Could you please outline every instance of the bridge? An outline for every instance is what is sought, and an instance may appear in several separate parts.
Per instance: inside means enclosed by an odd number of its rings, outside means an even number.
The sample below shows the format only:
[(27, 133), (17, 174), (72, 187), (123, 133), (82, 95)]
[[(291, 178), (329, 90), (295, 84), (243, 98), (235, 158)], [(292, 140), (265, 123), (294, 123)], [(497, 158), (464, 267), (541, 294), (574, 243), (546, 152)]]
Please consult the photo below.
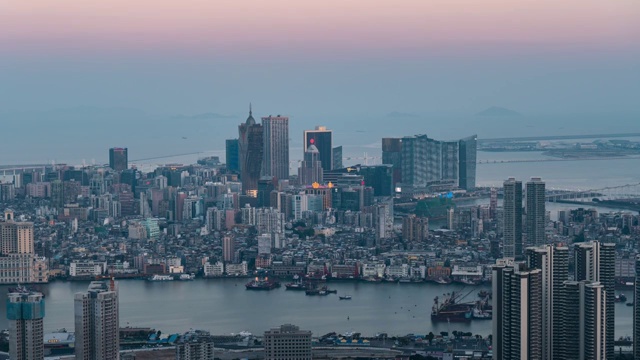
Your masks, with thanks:
[(498, 138), (479, 138), (478, 141), (479, 144), (487, 143), (506, 142), (530, 141), (543, 140), (562, 140), (585, 139), (612, 138), (636, 137), (640, 137), (640, 133), (615, 133), (613, 134), (596, 134), (574, 135), (549, 135), (522, 137)]
[(549, 202), (581, 202), (590, 203), (595, 201), (619, 201), (623, 200), (627, 201), (636, 199), (640, 201), (640, 183), (635, 183), (633, 184), (628, 184), (615, 186), (605, 187), (597, 189), (579, 190), (575, 191), (559, 190), (553, 190), (547, 189), (545, 199)]

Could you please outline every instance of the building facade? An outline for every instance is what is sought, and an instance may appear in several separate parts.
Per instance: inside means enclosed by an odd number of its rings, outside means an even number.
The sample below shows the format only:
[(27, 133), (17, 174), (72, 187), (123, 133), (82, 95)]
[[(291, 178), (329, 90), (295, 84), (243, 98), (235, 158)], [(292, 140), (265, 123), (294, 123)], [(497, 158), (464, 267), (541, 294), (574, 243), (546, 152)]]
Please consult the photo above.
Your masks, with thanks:
[(634, 305), (633, 328), (633, 353), (634, 359), (640, 359), (640, 255), (637, 255), (635, 259), (634, 299)]
[(286, 324), (276, 328), (269, 330), (264, 333), (264, 355), (265, 360), (312, 360), (312, 343), (311, 339), (312, 333), (309, 331), (304, 331), (293, 325)]
[(315, 183), (321, 184), (323, 181), (323, 163), (321, 160), (321, 154), (314, 144), (309, 145), (304, 154), (304, 158), (298, 171), (298, 180), (300, 185), (311, 185)]
[(506, 258), (521, 258), (522, 254), (522, 234), (523, 230), (522, 223), (522, 182), (514, 179), (516, 178), (510, 178), (504, 182), (503, 189), (504, 193), (503, 208), (503, 214), (504, 218), (503, 225), (503, 234), (504, 238), (503, 243), (503, 256)]
[(397, 183), (402, 183), (402, 138), (382, 138), (382, 163), (385, 164), (392, 165), (393, 169), (393, 186), (395, 187)]
[(251, 195), (257, 191), (259, 179), (263, 164), (263, 154), (264, 150), (263, 141), (263, 128), (261, 124), (256, 124), (255, 120), (252, 115), (252, 111), (250, 108), (249, 116), (245, 122), (239, 126), (239, 137), (238, 141), (239, 155), (239, 167), (243, 193)]
[(103, 281), (92, 281), (86, 292), (76, 293), (74, 303), (75, 329), (75, 354), (77, 360), (116, 360), (120, 359), (119, 350), (119, 308), (117, 284), (112, 280), (111, 282)]
[(115, 147), (109, 149), (109, 167), (114, 170), (119, 172), (128, 169), (128, 148), (119, 148)]
[(466, 190), (471, 190), (475, 188), (476, 184), (477, 147), (477, 135), (473, 135), (459, 140), (459, 188)]
[(7, 318), (9, 321), (9, 351), (10, 359), (21, 360), (40, 360), (44, 359), (43, 326), (43, 319), (45, 315), (45, 306), (42, 294), (34, 292), (29, 293), (9, 293), (7, 301)]
[(545, 197), (545, 183), (539, 178), (533, 178), (528, 182), (526, 184), (526, 226), (527, 244), (530, 246), (543, 246), (546, 242), (545, 226), (546, 222)]
[(214, 345), (213, 336), (208, 332), (200, 330), (193, 330), (181, 336), (176, 344), (176, 360), (214, 360)]
[(274, 177), (278, 180), (287, 180), (289, 177), (289, 117), (279, 116), (274, 116), (262, 117), (263, 139), (263, 151), (264, 157), (262, 169), (262, 175)]
[(328, 130), (325, 126), (316, 126), (314, 130), (305, 130), (303, 133), (303, 144), (307, 150), (312, 144), (317, 148), (322, 169), (327, 170), (333, 170), (333, 158), (332, 135), (332, 130)]
[(226, 139), (225, 144), (226, 166), (228, 171), (234, 172), (238, 173), (240, 169), (239, 150), (239, 139)]

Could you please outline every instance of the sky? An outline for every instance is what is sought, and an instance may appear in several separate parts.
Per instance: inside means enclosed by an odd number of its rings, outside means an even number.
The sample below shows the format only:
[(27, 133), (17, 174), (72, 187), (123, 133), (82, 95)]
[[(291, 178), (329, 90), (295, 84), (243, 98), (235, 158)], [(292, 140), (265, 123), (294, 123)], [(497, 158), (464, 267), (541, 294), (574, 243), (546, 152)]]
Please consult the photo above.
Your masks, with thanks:
[[(391, 112), (424, 116), (471, 116), (491, 106), (502, 106), (526, 115), (597, 114), (628, 128), (635, 127), (633, 114), (640, 114), (640, 2), (634, 0), (400, 0), (396, 1), (354, 0), (299, 1), (295, 0), (109, 0), (0, 0), (0, 121), (30, 118), (34, 124), (63, 121), (54, 110), (90, 107), (94, 109), (128, 108), (159, 116), (191, 115), (209, 112), (245, 118), (249, 101), (258, 115), (287, 114), (306, 128), (322, 122), (331, 127), (330, 119), (382, 117)], [(89, 128), (105, 117), (86, 115)], [(13, 116), (28, 111), (32, 116)], [(228, 131), (238, 125), (236, 118)]]

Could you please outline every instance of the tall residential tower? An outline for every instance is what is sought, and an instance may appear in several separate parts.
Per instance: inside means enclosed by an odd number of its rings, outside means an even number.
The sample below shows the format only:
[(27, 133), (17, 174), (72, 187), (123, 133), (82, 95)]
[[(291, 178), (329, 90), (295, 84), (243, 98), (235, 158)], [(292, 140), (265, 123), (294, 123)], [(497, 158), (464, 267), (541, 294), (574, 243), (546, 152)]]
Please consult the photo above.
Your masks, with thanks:
[(7, 301), (7, 318), (9, 321), (9, 354), (11, 359), (22, 360), (40, 360), (44, 359), (43, 330), (43, 319), (45, 315), (45, 309), (43, 295), (39, 293), (34, 292), (30, 293), (9, 293)]
[(516, 178), (510, 178), (505, 181), (503, 186), (504, 196), (503, 206), (504, 220), (504, 231), (503, 256), (506, 258), (521, 258), (522, 256), (522, 195), (522, 182), (514, 179)]
[(528, 182), (526, 184), (526, 226), (527, 244), (530, 246), (541, 246), (546, 243), (545, 226), (546, 217), (545, 204), (545, 183), (539, 178), (533, 178)]
[(86, 292), (76, 293), (74, 302), (75, 324), (75, 355), (77, 360), (119, 360), (119, 309), (117, 284), (112, 280), (110, 281), (97, 281), (91, 282)]

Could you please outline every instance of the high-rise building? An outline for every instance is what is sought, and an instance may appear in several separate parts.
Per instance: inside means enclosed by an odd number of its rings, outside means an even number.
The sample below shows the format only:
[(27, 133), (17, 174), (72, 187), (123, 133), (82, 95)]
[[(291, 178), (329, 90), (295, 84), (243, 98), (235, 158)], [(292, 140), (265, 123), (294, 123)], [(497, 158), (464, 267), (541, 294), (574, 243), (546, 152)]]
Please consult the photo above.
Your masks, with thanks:
[(416, 215), (410, 215), (403, 218), (402, 232), (402, 236), (403, 240), (408, 241), (416, 241), (420, 242), (428, 240), (429, 231), (429, 225), (428, 218), (424, 217), (416, 217)]
[(9, 293), (7, 301), (7, 318), (9, 321), (9, 354), (11, 359), (20, 360), (40, 360), (44, 359), (43, 326), (43, 319), (45, 315), (45, 306), (42, 294), (34, 292), (29, 293)]
[(459, 140), (459, 187), (466, 190), (471, 190), (475, 188), (476, 184), (476, 168), (477, 146), (477, 135), (473, 135)]
[(382, 164), (388, 164), (393, 166), (393, 185), (395, 189), (396, 184), (402, 182), (402, 138), (382, 138)]
[(51, 205), (55, 208), (60, 209), (64, 207), (64, 185), (62, 181), (58, 180), (54, 180), (51, 184)]
[(634, 300), (633, 333), (633, 359), (640, 359), (640, 255), (637, 255), (635, 259), (635, 270), (634, 293)]
[(235, 240), (232, 236), (226, 235), (223, 238), (223, 259), (225, 263), (230, 263), (234, 262), (235, 258)]
[(289, 177), (289, 117), (279, 116), (274, 116), (262, 117), (263, 139), (263, 149), (264, 158), (262, 175), (274, 177), (279, 180), (287, 180)]
[(518, 181), (513, 178), (510, 178), (504, 182), (503, 216), (504, 216), (503, 228), (504, 226), (503, 236), (504, 240), (503, 245), (503, 256), (506, 258), (520, 258), (522, 254), (522, 182)]
[(225, 153), (226, 157), (226, 167), (228, 171), (235, 172), (239, 172), (240, 168), (239, 151), (239, 139), (228, 139), (225, 141), (226, 149)]
[(91, 282), (86, 292), (76, 293), (74, 303), (75, 325), (75, 355), (77, 360), (119, 360), (119, 313), (117, 284), (112, 280), (110, 281), (97, 281)]
[(393, 171), (393, 165), (383, 164), (381, 165), (361, 166), (358, 173), (363, 176), (365, 184), (372, 187), (374, 191), (374, 196), (394, 196)]
[(312, 343), (311, 339), (312, 333), (309, 331), (304, 331), (293, 325), (286, 324), (276, 328), (269, 330), (264, 333), (264, 356), (265, 360), (312, 360)]
[(246, 121), (239, 126), (239, 137), (238, 141), (239, 157), (239, 167), (242, 184), (242, 191), (246, 194), (256, 196), (257, 189), (263, 164), (263, 154), (264, 150), (263, 141), (263, 126), (260, 124), (256, 124), (255, 120), (252, 115), (252, 111), (250, 106), (249, 116)]
[(526, 184), (526, 226), (527, 244), (530, 246), (541, 246), (546, 243), (545, 224), (546, 219), (545, 202), (545, 183), (539, 178), (533, 178), (528, 182)]
[(490, 216), (493, 220), (494, 219), (496, 218), (497, 210), (497, 203), (498, 205), (497, 198), (497, 189), (493, 187), (490, 190), (490, 204), (489, 206)]
[(320, 156), (321, 154), (316, 146), (312, 143), (306, 150), (304, 154), (304, 158), (298, 171), (298, 180), (300, 185), (311, 185), (315, 183), (323, 183), (323, 164), (320, 160)]
[(567, 247), (556, 247), (549, 245), (538, 247), (531, 247), (526, 249), (526, 259), (528, 267), (532, 269), (540, 269), (542, 272), (541, 296), (542, 306), (542, 359), (561, 359), (562, 350), (565, 345), (563, 340), (565, 317), (564, 300), (564, 284), (568, 279), (568, 270), (569, 256)]
[(180, 337), (176, 343), (176, 360), (214, 360), (214, 345), (213, 336), (211, 336), (209, 332), (200, 330), (192, 330)]
[(339, 169), (343, 167), (343, 163), (342, 161), (343, 155), (342, 146), (338, 146), (333, 148), (332, 153), (333, 151), (332, 159), (333, 157), (332, 164), (332, 169)]
[(314, 130), (305, 130), (303, 133), (303, 144), (307, 150), (312, 144), (318, 149), (319, 155), (319, 159), (322, 164), (322, 169), (327, 170), (333, 170), (333, 158), (332, 135), (332, 130), (328, 130), (325, 126), (316, 126)]
[(586, 359), (603, 360), (607, 359), (606, 334), (607, 330), (606, 313), (606, 292), (603, 285), (598, 282), (582, 281), (565, 281), (565, 300), (563, 312), (564, 318), (559, 320), (563, 326), (563, 332), (557, 336), (565, 341), (553, 359)]
[(425, 135), (417, 135), (402, 138), (402, 184), (406, 186), (417, 187), (425, 187), (434, 182), (449, 182), (454, 186), (458, 186), (459, 166), (459, 145), (457, 141), (452, 142), (435, 140), (430, 138)]
[(14, 213), (10, 210), (6, 210), (4, 214), (5, 221), (0, 223), (0, 241), (2, 254), (34, 254), (34, 224), (31, 222), (16, 222), (14, 218)]
[(119, 172), (128, 169), (128, 148), (109, 148), (109, 167), (114, 170)]
[(523, 263), (515, 263), (510, 259), (494, 265), (492, 269), (493, 319), (492, 324), (493, 328), (492, 337), (493, 344), (492, 349), (494, 359), (506, 360), (527, 359), (543, 359), (542, 353), (542, 301), (541, 297), (542, 277), (542, 269), (527, 269)]
[(604, 288), (606, 296), (606, 359), (612, 360), (615, 354), (614, 350), (615, 308), (615, 244), (611, 243), (604, 243), (596, 241), (581, 243), (575, 245), (574, 255), (575, 281), (582, 281), (599, 282)]

